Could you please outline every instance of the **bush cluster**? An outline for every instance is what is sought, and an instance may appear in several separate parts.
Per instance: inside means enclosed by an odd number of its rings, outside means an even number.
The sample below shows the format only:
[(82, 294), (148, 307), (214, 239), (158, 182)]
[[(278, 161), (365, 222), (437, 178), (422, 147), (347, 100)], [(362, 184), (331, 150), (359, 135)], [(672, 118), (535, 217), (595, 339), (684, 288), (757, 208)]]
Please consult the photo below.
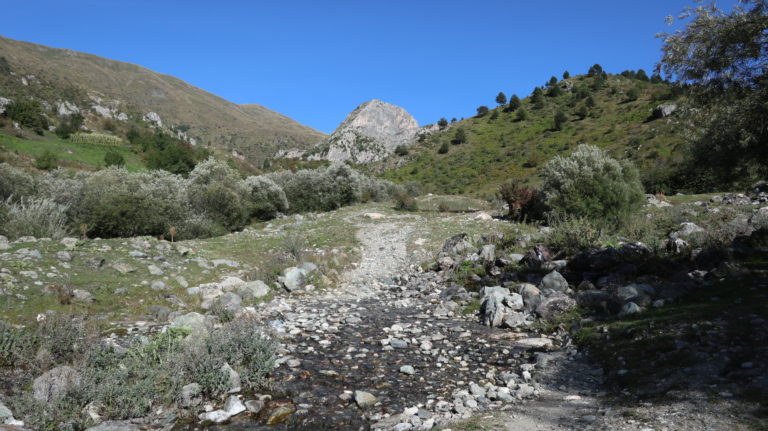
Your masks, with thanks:
[(210, 158), (195, 166), (187, 178), (162, 170), (133, 173), (115, 165), (96, 172), (69, 172), (55, 169), (36, 178), (4, 164), (0, 164), (0, 232), (12, 238), (27, 235), (58, 238), (84, 225), (90, 237), (126, 237), (140, 235), (169, 236), (171, 226), (177, 233), (174, 238), (183, 239), (212, 236), (241, 228), (252, 219), (268, 220), (287, 212), (327, 211), (358, 202), (386, 200), (406, 192), (405, 188), (390, 182), (377, 180), (362, 174), (341, 163), (313, 170), (287, 171), (244, 178), (225, 162)]
[(558, 156), (548, 162), (540, 171), (543, 180), (542, 189), (545, 202), (555, 214), (577, 217), (584, 217), (600, 223), (621, 224), (636, 209), (642, 205), (644, 198), (643, 189), (637, 169), (628, 162), (620, 161), (612, 158), (595, 146), (580, 145), (574, 153), (567, 157)]

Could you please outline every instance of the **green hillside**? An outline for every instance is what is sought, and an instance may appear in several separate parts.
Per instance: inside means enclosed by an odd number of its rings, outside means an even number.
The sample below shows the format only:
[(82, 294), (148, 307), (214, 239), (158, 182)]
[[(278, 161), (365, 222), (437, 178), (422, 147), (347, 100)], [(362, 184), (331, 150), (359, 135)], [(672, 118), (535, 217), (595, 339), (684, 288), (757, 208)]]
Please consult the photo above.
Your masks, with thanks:
[[(259, 105), (237, 105), (174, 77), (155, 72), (139, 66), (66, 49), (59, 49), (0, 37), (0, 98), (15, 100), (33, 98), (39, 101), (52, 124), (58, 124), (62, 104), (77, 107), (85, 118), (85, 126), (92, 130), (118, 128), (124, 131), (134, 126), (141, 127), (155, 126), (201, 148), (223, 153), (236, 154), (252, 163), (259, 163), (281, 149), (308, 148), (323, 138), (324, 134)], [(147, 120), (149, 113), (156, 114), (162, 124)], [(104, 122), (111, 123), (105, 128)]]
[[(671, 86), (656, 79), (649, 79), (643, 74), (626, 72), (622, 75), (595, 74), (573, 77), (542, 88), (542, 101), (537, 104), (531, 95), (522, 100), (521, 107), (527, 114), (527, 119), (520, 119), (519, 110), (511, 110), (508, 105), (500, 105), (485, 114), (449, 124), (442, 131), (421, 139), (418, 143), (408, 148), (408, 154), (393, 156), (377, 169), (383, 169), (385, 178), (399, 182), (416, 181), (422, 184), (426, 192), (446, 194), (462, 194), (490, 197), (501, 183), (515, 177), (536, 184), (535, 173), (538, 167), (554, 156), (568, 153), (579, 144), (593, 144), (605, 149), (613, 156), (632, 159), (648, 179), (680, 156), (683, 142), (674, 116), (657, 119), (650, 118), (653, 109), (662, 103), (676, 103)], [(561, 130), (556, 130), (554, 118), (558, 110), (564, 114)], [(458, 143), (456, 138), (458, 129), (464, 129), (465, 143)]]

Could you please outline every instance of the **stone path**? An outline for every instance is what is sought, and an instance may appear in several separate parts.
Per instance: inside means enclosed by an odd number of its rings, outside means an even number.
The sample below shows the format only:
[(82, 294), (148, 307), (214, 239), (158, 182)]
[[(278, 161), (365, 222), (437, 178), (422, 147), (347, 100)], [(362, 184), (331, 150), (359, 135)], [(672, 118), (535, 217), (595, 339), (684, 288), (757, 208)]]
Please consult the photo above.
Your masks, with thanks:
[[(429, 430), (438, 425), (454, 422), (486, 410), (506, 410), (553, 391), (541, 387), (536, 380), (541, 365), (554, 359), (541, 349), (520, 346), (519, 339), (530, 336), (481, 326), (474, 315), (463, 315), (452, 300), (453, 295), (469, 295), (448, 285), (439, 273), (414, 271), (406, 251), (407, 238), (413, 227), (413, 220), (399, 220), (394, 217), (385, 221), (367, 222), (358, 233), (362, 248), (361, 264), (343, 276), (342, 285), (321, 295), (281, 297), (261, 310), (264, 321), (281, 336), (281, 357), (273, 379), (272, 395), (276, 405), (292, 404), (297, 410), (285, 423), (262, 429)], [(220, 429), (261, 429), (259, 424), (270, 414), (268, 408), (256, 422), (253, 418), (238, 419)], [(521, 417), (522, 430), (530, 422)]]

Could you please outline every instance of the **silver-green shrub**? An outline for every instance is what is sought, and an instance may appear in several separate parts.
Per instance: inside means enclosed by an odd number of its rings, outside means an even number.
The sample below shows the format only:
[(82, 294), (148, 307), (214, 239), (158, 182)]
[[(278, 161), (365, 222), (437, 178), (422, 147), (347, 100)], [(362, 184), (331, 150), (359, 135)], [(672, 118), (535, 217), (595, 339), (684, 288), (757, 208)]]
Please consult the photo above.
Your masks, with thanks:
[(35, 190), (35, 182), (33, 177), (21, 170), (13, 167), (5, 163), (0, 163), (0, 200), (5, 200), (12, 196), (15, 199), (34, 194)]
[(225, 162), (212, 158), (198, 164), (190, 174), (187, 180), (187, 191), (190, 204), (195, 212), (221, 224), (228, 229), (236, 228), (245, 225), (249, 218), (249, 196), (251, 192), (236, 170), (230, 167)]
[(356, 171), (344, 163), (335, 163), (327, 167), (310, 170), (301, 170), (294, 173), (289, 171), (284, 171), (267, 174), (269, 177), (283, 189), (287, 198), (292, 212), (329, 211), (365, 200), (374, 200), (378, 201), (390, 199), (400, 191), (400, 187), (389, 182), (373, 179)]
[(289, 204), (284, 191), (280, 186), (271, 179), (265, 176), (249, 176), (244, 181), (245, 185), (250, 192), (249, 197), (250, 210), (251, 216), (263, 220), (267, 220), (276, 217), (278, 213), (286, 213), (289, 207)]
[(644, 199), (643, 190), (637, 169), (629, 162), (614, 159), (595, 146), (580, 145), (574, 153), (567, 157), (558, 156), (548, 162), (541, 170), (541, 176), (543, 180), (542, 189), (545, 202), (553, 212), (561, 216), (574, 217), (585, 217), (601, 223), (620, 223), (634, 210), (641, 206)]
[(0, 233), (13, 239), (25, 236), (32, 236), (40, 238), (50, 238), (58, 240), (70, 234), (66, 212), (68, 207), (58, 204), (49, 198), (23, 197), (14, 203), (10, 198), (0, 205), (5, 207), (0, 212)]

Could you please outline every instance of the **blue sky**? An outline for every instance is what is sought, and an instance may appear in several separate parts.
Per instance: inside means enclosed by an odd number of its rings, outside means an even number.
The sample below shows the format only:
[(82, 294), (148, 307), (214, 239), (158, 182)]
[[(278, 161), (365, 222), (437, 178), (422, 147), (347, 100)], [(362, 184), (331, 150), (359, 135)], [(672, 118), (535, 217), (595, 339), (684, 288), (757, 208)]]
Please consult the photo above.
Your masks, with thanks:
[(554, 75), (583, 73), (596, 62), (610, 72), (642, 68), (650, 72), (659, 58), (661, 42), (653, 35), (669, 30), (663, 18), (677, 14), (693, 1), (667, 0), (505, 1), (426, 1), (412, 0), (260, 1), (133, 0), (126, 2), (100, 1), (51, 1), (25, 0), (3, 4), (1, 34), (6, 37), (85, 52), (132, 63), (174, 76), (236, 103), (258, 103), (326, 133), (331, 132), (351, 110), (364, 101), (376, 98), (405, 107), (423, 126), (444, 117), (469, 117), (479, 105), (493, 105), (496, 93), (526, 95)]

